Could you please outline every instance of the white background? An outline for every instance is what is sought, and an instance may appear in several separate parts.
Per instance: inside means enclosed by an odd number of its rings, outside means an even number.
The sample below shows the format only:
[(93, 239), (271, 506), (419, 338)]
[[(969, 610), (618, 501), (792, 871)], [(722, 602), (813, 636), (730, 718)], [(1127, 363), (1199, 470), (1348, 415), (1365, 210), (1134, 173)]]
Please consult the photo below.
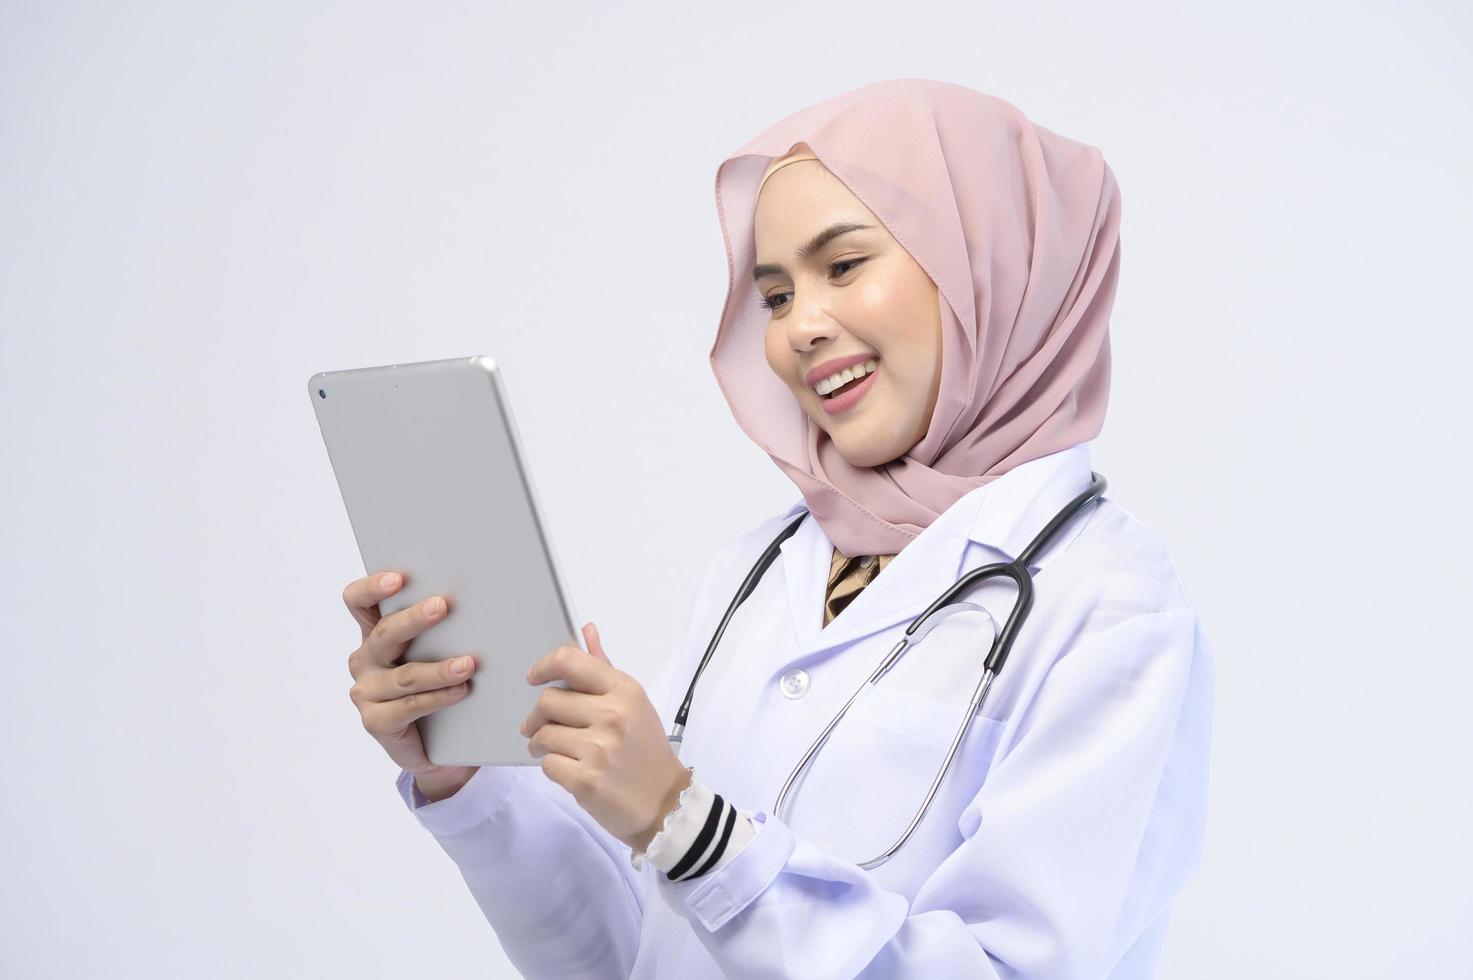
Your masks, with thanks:
[[(17, 977), (513, 976), (456, 870), (394, 793), (395, 767), (360, 727), (345, 663), (359, 636), (339, 594), (363, 570), (303, 385), (316, 371), (488, 353), (502, 362), (580, 616), (600, 624), (613, 663), (648, 681), (682, 636), (697, 577), (716, 547), (795, 501), (798, 491), (733, 422), (706, 362), (728, 277), (711, 188), (719, 160), (782, 115), (870, 81), (907, 75), (956, 81), (1009, 100), (1042, 126), (1100, 147), (1123, 189), (1123, 246), (1110, 411), (1094, 460), (1115, 498), (1162, 536), (1214, 642), (1217, 686), (1211, 807), (1204, 867), (1181, 898), (1163, 959), (1165, 978), (1467, 976), (1470, 860), (1468, 571), (1470, 190), (1470, 15), (1466, 4), (901, 4), (824, 4), (0, 4), (0, 542), (7, 787), (0, 798), (0, 974)], [(386, 464), (415, 466), (415, 446), (402, 445)]]

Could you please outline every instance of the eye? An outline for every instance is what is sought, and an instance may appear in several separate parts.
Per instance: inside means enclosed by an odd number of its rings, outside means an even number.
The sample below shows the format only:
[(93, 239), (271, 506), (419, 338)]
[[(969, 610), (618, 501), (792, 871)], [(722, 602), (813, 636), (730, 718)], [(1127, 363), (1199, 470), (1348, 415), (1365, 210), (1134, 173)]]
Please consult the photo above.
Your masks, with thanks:
[[(777, 297), (788, 295), (785, 293), (775, 293), (768, 296), (759, 297), (759, 306), (770, 312), (787, 305), (787, 303), (775, 304), (771, 301)], [(864, 262), (867, 258), (857, 258), (855, 259), (841, 260), (831, 264), (829, 268), (831, 272), (843, 266), (856, 266)], [(834, 273), (835, 277), (843, 275), (843, 272)]]

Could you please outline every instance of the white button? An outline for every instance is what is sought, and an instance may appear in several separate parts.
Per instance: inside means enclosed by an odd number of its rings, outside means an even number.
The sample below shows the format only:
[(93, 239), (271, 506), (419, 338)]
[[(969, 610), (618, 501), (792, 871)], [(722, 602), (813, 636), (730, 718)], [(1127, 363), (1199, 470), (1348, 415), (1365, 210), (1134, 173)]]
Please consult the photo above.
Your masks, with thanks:
[(803, 697), (808, 691), (810, 684), (809, 674), (804, 669), (793, 669), (786, 672), (781, 679), (780, 686), (783, 694), (790, 699), (797, 699)]

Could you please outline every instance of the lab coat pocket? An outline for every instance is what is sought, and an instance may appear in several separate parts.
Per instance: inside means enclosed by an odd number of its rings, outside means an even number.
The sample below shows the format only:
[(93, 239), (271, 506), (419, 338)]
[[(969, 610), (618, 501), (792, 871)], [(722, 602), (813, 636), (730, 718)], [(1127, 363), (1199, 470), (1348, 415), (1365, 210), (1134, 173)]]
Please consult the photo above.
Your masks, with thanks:
[[(911, 765), (919, 771), (914, 778), (918, 786), (912, 812), (919, 807), (946, 758), (946, 754), (961, 725), (967, 709), (966, 704), (947, 703), (911, 690), (899, 689), (878, 700), (870, 720), (877, 726), (905, 735), (914, 740), (925, 743), (926, 748), (913, 750)], [(933, 812), (958, 790), (968, 799), (979, 787), (989, 767), (1002, 727), (999, 720), (978, 715), (972, 721), (933, 803)]]
[[(965, 705), (951, 705), (919, 693), (890, 685), (884, 679), (861, 694), (791, 791), (786, 822), (796, 832), (856, 863), (875, 857), (897, 839), (920, 806), (960, 724)], [(808, 746), (795, 747), (794, 766)]]
[[(870, 723), (935, 746), (948, 747), (960, 721), (963, 707), (950, 705), (914, 691), (885, 686), (883, 679), (860, 699), (870, 698), (871, 703), (866, 714)], [(856, 711), (860, 702), (856, 701)]]

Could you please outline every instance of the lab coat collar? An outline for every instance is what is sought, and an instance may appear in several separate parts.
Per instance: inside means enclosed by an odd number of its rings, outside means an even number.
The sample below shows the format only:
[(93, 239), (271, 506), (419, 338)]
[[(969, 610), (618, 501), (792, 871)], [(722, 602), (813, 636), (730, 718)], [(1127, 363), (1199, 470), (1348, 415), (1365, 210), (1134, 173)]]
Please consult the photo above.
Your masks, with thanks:
[[(1025, 463), (974, 492), (984, 496), (976, 510), (969, 537), (973, 541), (993, 548), (1010, 560), (1014, 560), (1068, 502), (1088, 488), (1092, 475), (1092, 462), (1089, 444), (1085, 443)], [(1040, 569), (1081, 531), (1087, 515), (1082, 515), (1060, 531), (1059, 538), (1034, 557), (1029, 569)]]
[[(795, 656), (774, 664), (775, 671), (914, 618), (961, 577), (969, 541), (992, 550), (994, 556), (976, 565), (1015, 559), (1051, 518), (1090, 484), (1091, 451), (1087, 442), (1016, 466), (1004, 475), (960, 498), (894, 557), (873, 584), (862, 591), (826, 628), (822, 624), (822, 602), (834, 546), (815, 519), (809, 518), (780, 547), (790, 609), (798, 642)], [(1081, 531), (1089, 516), (1085, 513), (1061, 529), (1058, 538), (1034, 558), (1030, 571), (1041, 569)], [(801, 498), (785, 514), (784, 526), (805, 507)]]

